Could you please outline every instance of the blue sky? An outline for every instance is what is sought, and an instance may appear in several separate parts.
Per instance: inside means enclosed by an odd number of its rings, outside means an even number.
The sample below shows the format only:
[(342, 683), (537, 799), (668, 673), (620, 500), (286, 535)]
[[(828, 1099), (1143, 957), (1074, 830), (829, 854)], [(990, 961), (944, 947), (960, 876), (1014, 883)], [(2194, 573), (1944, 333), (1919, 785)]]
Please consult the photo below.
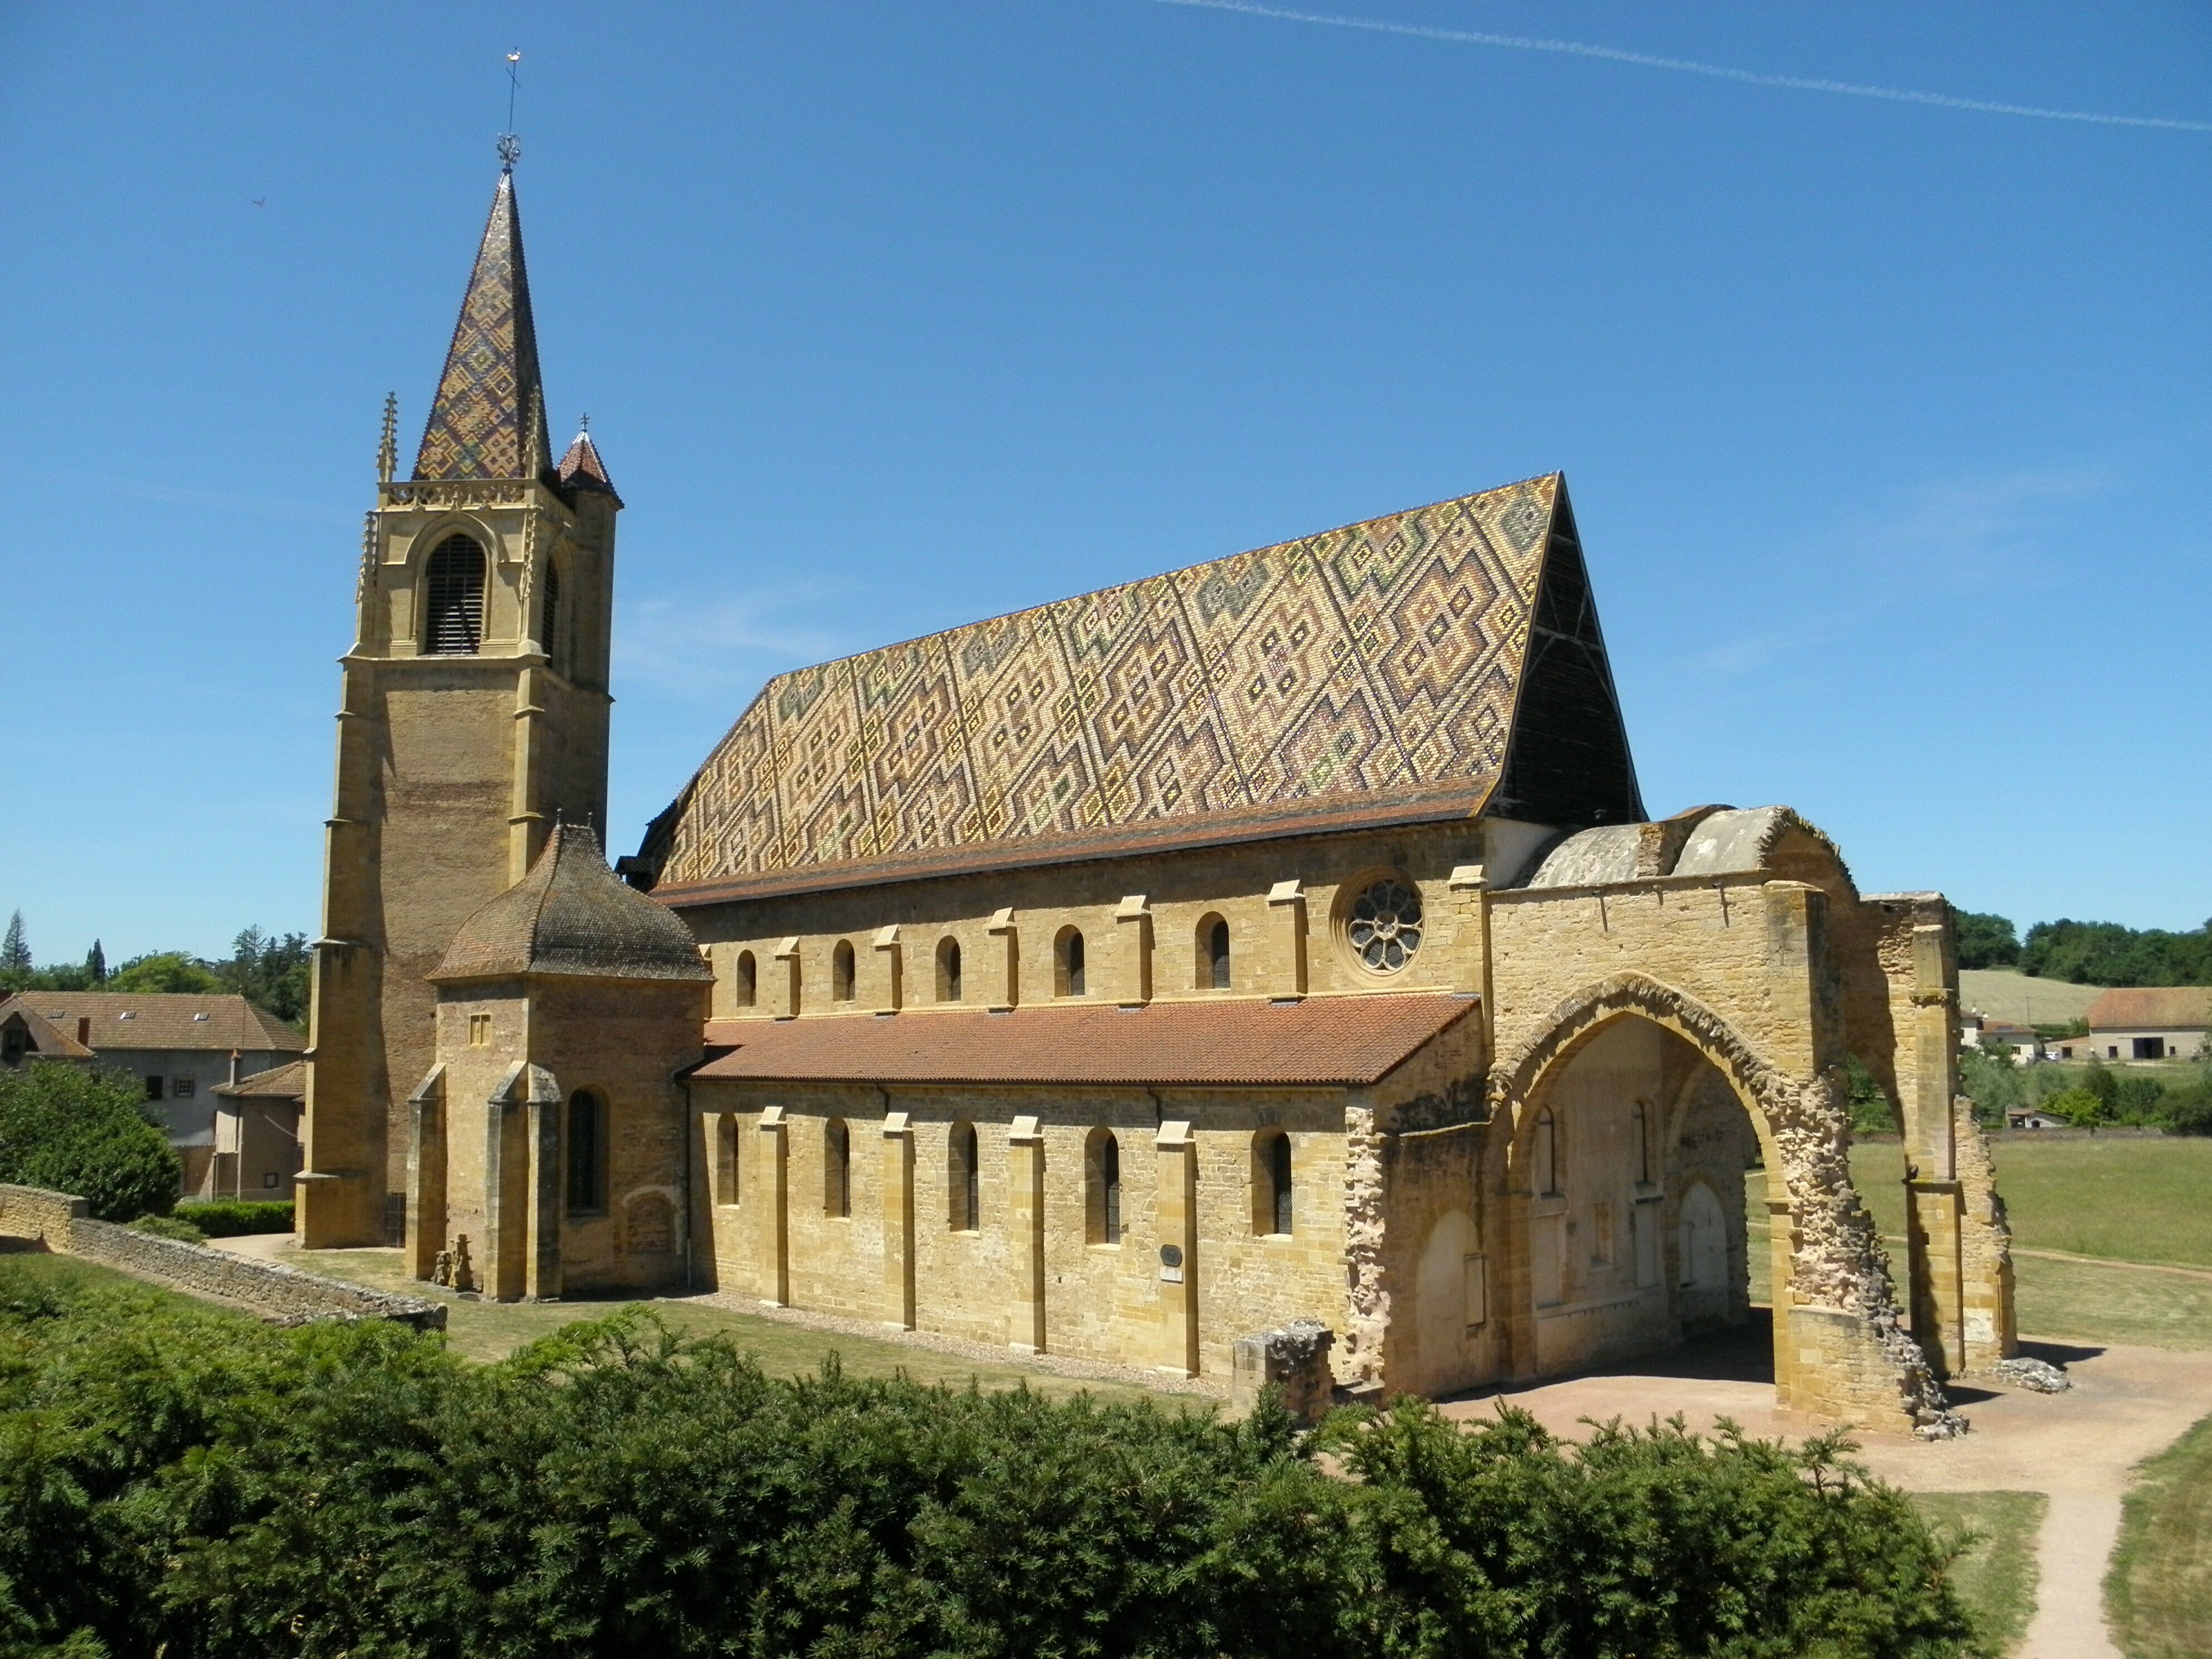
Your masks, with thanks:
[[(2068, 121), (1765, 85), (1620, 61), (1141, 0), (828, 0), (703, 7), (459, 4), (0, 8), (0, 386), (5, 779), (0, 787), (0, 912), (21, 906), (40, 958), (225, 947), (239, 927), (314, 929), (337, 680), (383, 394), (396, 389), (411, 454), (495, 177), (507, 50), (524, 51), (518, 179), (556, 436), (586, 410), (623, 495), (611, 837), (623, 851), (770, 674), (805, 661), (1559, 467), (1569, 475), (1649, 805), (1788, 801), (1835, 835), (1867, 890), (1942, 888), (1966, 908), (2191, 927), (2212, 913), (2208, 836), (2212, 131)], [(2212, 123), (2212, 15), (2199, 4), (1779, 6), (1336, 0), (1304, 10), (1437, 30), (1545, 37), (1749, 71), (2087, 112)]]

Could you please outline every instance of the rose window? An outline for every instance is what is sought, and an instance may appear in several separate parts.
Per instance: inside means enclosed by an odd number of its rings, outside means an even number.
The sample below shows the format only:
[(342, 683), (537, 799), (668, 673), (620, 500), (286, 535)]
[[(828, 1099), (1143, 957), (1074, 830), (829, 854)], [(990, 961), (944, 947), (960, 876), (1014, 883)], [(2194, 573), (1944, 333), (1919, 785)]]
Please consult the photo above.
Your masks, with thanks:
[(1364, 966), (1381, 973), (1400, 969), (1420, 946), (1422, 915), (1419, 896), (1407, 883), (1393, 878), (1386, 878), (1372, 884), (1358, 898), (1352, 908), (1347, 931), (1349, 940)]

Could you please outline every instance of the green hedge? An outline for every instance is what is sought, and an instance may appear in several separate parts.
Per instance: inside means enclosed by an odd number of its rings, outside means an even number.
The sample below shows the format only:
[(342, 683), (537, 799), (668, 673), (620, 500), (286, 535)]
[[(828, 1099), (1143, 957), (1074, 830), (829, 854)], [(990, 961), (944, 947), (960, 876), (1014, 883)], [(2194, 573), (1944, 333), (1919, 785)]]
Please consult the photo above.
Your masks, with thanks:
[(290, 1201), (220, 1200), (179, 1203), (173, 1212), (179, 1218), (188, 1221), (210, 1237), (291, 1232), (294, 1229), (294, 1206)]
[(477, 1659), (596, 1655), (1267, 1656), (1389, 1659), (1534, 1655), (1928, 1659), (1961, 1653), (1969, 1632), (1948, 1582), (1949, 1556), (1900, 1496), (1841, 1462), (1835, 1437), (1796, 1449), (1665, 1425), (1600, 1431), (1585, 1448), (1562, 1445), (1517, 1412), (1464, 1431), (1420, 1403), (1339, 1414), (1310, 1438), (1269, 1407), (1237, 1425), (1151, 1406), (926, 1388), (901, 1380), (771, 1379), (720, 1338), (681, 1341), (638, 1310), (566, 1330), (495, 1366), (466, 1365), (434, 1339), (374, 1322), (276, 1331), (40, 1257), (0, 1257), (0, 1650), (171, 1656), (471, 1655)]

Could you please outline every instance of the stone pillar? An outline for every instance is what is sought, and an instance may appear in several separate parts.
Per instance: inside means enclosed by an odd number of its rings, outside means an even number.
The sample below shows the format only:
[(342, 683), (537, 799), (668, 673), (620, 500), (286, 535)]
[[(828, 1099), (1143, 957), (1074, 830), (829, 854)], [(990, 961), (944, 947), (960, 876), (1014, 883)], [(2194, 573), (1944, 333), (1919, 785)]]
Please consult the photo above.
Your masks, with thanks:
[(915, 1258), (915, 1159), (912, 1127), (908, 1112), (890, 1110), (884, 1120), (884, 1170), (883, 1221), (885, 1324), (896, 1328), (913, 1330), (916, 1323)]
[(1159, 1242), (1158, 1267), (1162, 1325), (1161, 1370), (1188, 1376), (1200, 1374), (1200, 1312), (1198, 1300), (1198, 1225), (1196, 1146), (1188, 1121), (1170, 1121), (1161, 1123), (1155, 1141), (1158, 1166), (1154, 1221)]
[(759, 1263), (756, 1293), (768, 1306), (788, 1306), (787, 1170), (787, 1134), (782, 1106), (769, 1106), (762, 1111), (757, 1127), (763, 1138), (751, 1160), (751, 1200), (755, 1218), (755, 1260)]
[(1328, 1357), (1334, 1341), (1334, 1334), (1316, 1321), (1301, 1318), (1281, 1327), (1237, 1340), (1232, 1347), (1231, 1406), (1249, 1412), (1268, 1385), (1280, 1387), (1284, 1408), (1301, 1421), (1313, 1423), (1330, 1408), (1335, 1388)]
[(526, 1255), (528, 1161), (521, 1121), (524, 1109), (520, 1103), (502, 1095), (486, 1102), (484, 1224), (481, 1275), (483, 1295), (495, 1301), (517, 1301), (523, 1296)]
[(526, 1224), (524, 1296), (532, 1301), (556, 1300), (562, 1293), (561, 1229), (564, 1195), (562, 1187), (561, 1127), (562, 1104), (556, 1090), (550, 1099), (532, 1097), (527, 1104), (529, 1206)]
[(444, 1067), (434, 1066), (410, 1097), (411, 1132), (408, 1174), (410, 1216), (407, 1245), (410, 1275), (417, 1280), (431, 1279), (438, 1254), (445, 1248), (447, 1235), (447, 1159)]
[(1939, 1378), (1965, 1370), (1963, 1279), (1961, 1256), (1962, 1191), (1957, 1180), (1910, 1179), (1905, 1183), (1911, 1285), (1911, 1316), (1913, 1334)]
[(1917, 906), (1911, 942), (1911, 1015), (1899, 1044), (1910, 1055), (1899, 1054), (1899, 1092), (1905, 1106), (1907, 1241), (1911, 1332), (1939, 1376), (1965, 1369), (1965, 1318), (1960, 1250), (1963, 1196), (1957, 1178), (1957, 1146), (1954, 1126), (1958, 1036), (1948, 906), (1938, 898)]
[(1009, 1232), (1015, 1275), (1013, 1310), (1009, 1323), (1010, 1347), (1020, 1352), (1043, 1352), (1047, 1349), (1044, 1183), (1045, 1149), (1037, 1116), (1019, 1115), (1013, 1119), (1009, 1137)]
[(1152, 997), (1152, 920), (1144, 895), (1124, 896), (1115, 914), (1117, 952), (1117, 1001), (1125, 1009), (1146, 1006)]
[(1018, 930), (1011, 907), (997, 910), (989, 921), (987, 931), (995, 944), (987, 953), (983, 966), (987, 1009), (994, 1012), (1011, 1011), (1019, 1004)]
[(801, 969), (799, 939), (795, 936), (781, 940), (771, 956), (775, 967), (769, 977), (769, 983), (762, 988), (772, 1018), (790, 1019), (799, 1014), (801, 1004)]
[(1961, 1097), (1955, 1103), (1954, 1136), (1960, 1182), (1962, 1219), (1961, 1255), (1965, 1370), (1983, 1372), (2019, 1352), (2008, 1221), (1996, 1192), (1987, 1140), (1971, 1116), (1971, 1102)]
[(1297, 878), (1274, 883), (1267, 896), (1270, 916), (1266, 981), (1273, 997), (1279, 1000), (1304, 997), (1308, 986), (1307, 902)]
[[(1770, 1196), (1765, 1203), (1769, 1217), (1769, 1276), (1771, 1313), (1771, 1339), (1777, 1403), (1789, 1408), (1796, 1406), (1801, 1391), (1797, 1377), (1797, 1345), (1791, 1330), (1791, 1311), (1796, 1303), (1794, 1263), (1798, 1242), (1793, 1206), (1788, 1199)], [(1783, 1183), (1783, 1172), (1776, 1166), (1768, 1172), (1770, 1188)]]
[(878, 980), (878, 993), (875, 1006), (877, 1012), (898, 1012), (902, 1006), (902, 951), (897, 926), (882, 927), (875, 935), (874, 946), (879, 963)]

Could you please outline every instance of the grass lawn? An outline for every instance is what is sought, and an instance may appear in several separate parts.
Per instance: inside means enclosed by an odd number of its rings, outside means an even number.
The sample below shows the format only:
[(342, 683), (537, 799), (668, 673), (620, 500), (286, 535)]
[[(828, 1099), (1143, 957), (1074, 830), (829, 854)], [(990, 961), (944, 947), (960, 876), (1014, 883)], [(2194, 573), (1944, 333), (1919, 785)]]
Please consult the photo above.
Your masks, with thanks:
[(1912, 1493), (1909, 1499), (1928, 1523), (1954, 1538), (1969, 1532), (1979, 1536), (1953, 1565), (1954, 1583), (1976, 1627), (1976, 1659), (2002, 1659), (2024, 1635), (2034, 1608), (2038, 1577), (2034, 1544), (2049, 1501), (2039, 1492), (1994, 1491), (1990, 1492)]
[[(2033, 1142), (2008, 1138), (1993, 1147), (1998, 1186), (2006, 1201), (2016, 1245), (2111, 1259), (2212, 1267), (2212, 1137), (2160, 1137)], [(1894, 1143), (1865, 1143), (1850, 1149), (1853, 1179), (1885, 1236), (1903, 1236), (1903, 1146)]]
[(2063, 1024), (2081, 1018), (2105, 988), (2025, 975), (2012, 969), (1961, 969), (1959, 975), (1960, 1001), (1992, 1018), (2025, 1024)]
[[(2212, 1195), (2212, 1141), (2192, 1139), (2079, 1142), (2001, 1146), (1999, 1179), (2014, 1223), (2016, 1244), (2128, 1259), (2128, 1230), (2099, 1211), (2122, 1210), (2134, 1213), (2136, 1259), (2191, 1260), (2160, 1254), (2207, 1228), (2205, 1198)], [(2016, 1255), (2014, 1270), (2019, 1327), (2027, 1335), (2189, 1350), (2212, 1349), (2212, 1279)], [(1895, 1276), (1904, 1272), (1903, 1200), (1898, 1170), (1902, 1150), (1892, 1143), (1853, 1147), (1854, 1179), (1887, 1240)], [(1751, 1218), (1751, 1298), (1763, 1303), (1768, 1297), (1763, 1172), (1753, 1170), (1746, 1178)], [(2089, 1239), (2112, 1247), (2095, 1253), (2078, 1247)], [(2076, 1231), (2063, 1231), (2070, 1214)]]
[[(655, 1313), (687, 1335), (725, 1332), (772, 1375), (811, 1374), (834, 1352), (848, 1375), (872, 1376), (902, 1371), (917, 1382), (964, 1386), (972, 1379), (987, 1389), (1026, 1385), (1038, 1392), (1060, 1398), (1085, 1391), (1101, 1397), (1133, 1398), (1149, 1391), (1113, 1382), (1083, 1381), (1015, 1365), (991, 1366), (928, 1349), (823, 1331), (773, 1319), (680, 1300), (647, 1303)], [(493, 1361), (565, 1325), (604, 1316), (630, 1303), (619, 1299), (534, 1304), (501, 1304), (455, 1297), (405, 1276), (401, 1252), (395, 1249), (288, 1252), (275, 1259), (335, 1278), (448, 1303), (447, 1340), (454, 1351), (473, 1360)]]
[(2199, 1422), (2175, 1444), (2138, 1466), (2138, 1481), (2125, 1498), (2121, 1536), (2105, 1582), (2106, 1607), (2115, 1641), (2129, 1659), (2202, 1659), (2212, 1651), (2212, 1418)]

